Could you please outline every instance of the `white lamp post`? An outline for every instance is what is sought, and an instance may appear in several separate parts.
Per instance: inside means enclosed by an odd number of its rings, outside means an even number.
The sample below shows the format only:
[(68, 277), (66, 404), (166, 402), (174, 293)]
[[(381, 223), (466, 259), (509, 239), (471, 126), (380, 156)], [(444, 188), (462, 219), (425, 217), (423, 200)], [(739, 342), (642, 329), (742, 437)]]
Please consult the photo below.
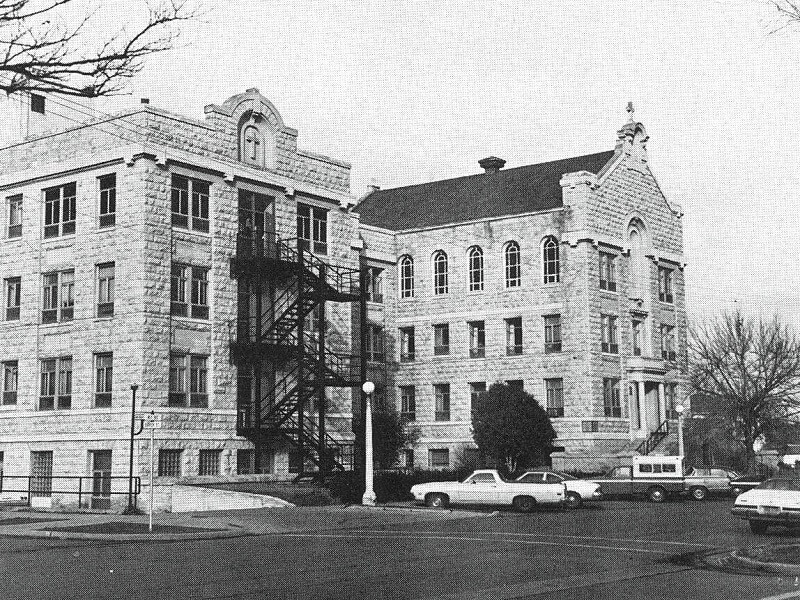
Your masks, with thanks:
[(155, 418), (155, 414), (152, 410), (149, 416), (150, 428), (150, 454), (149, 477), (149, 508), (148, 512), (149, 516), (149, 522), (148, 529), (151, 534), (153, 530), (153, 516), (154, 494), (154, 440)]
[(373, 452), (372, 429), (372, 409), (371, 404), (372, 394), (375, 389), (375, 384), (370, 381), (366, 381), (362, 386), (362, 390), (366, 395), (365, 424), (365, 491), (362, 498), (362, 505), (369, 506), (376, 506), (376, 496), (374, 491), (373, 474)]
[(674, 409), (678, 416), (678, 453), (680, 457), (684, 457), (684, 450), (683, 427), (683, 415), (685, 408), (683, 404), (677, 404)]

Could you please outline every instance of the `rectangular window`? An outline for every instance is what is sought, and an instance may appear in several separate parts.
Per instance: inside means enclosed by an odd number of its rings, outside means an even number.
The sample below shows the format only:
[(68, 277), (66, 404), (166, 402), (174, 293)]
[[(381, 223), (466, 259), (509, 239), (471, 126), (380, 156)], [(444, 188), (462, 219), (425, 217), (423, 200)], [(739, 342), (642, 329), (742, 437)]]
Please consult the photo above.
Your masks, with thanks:
[(209, 205), (210, 183), (202, 180), (192, 179), (179, 175), (173, 174), (171, 189), (172, 225), (203, 232), (209, 232)]
[(678, 420), (678, 414), (675, 409), (677, 402), (677, 384), (673, 383), (666, 383), (664, 389), (665, 397), (666, 413), (667, 419)]
[(582, 421), (582, 433), (599, 432), (599, 422), (595, 420), (590, 421)]
[(366, 268), (365, 276), (366, 300), (372, 302), (379, 303), (383, 303), (383, 269), (372, 267)]
[(634, 356), (642, 356), (643, 329), (644, 325), (642, 320), (634, 319), (632, 321), (632, 347)]
[(44, 95), (32, 93), (30, 95), (30, 111), (40, 114), (45, 114), (46, 99)]
[(209, 319), (209, 295), (208, 268), (173, 263), (171, 271), (171, 314), (175, 316), (188, 317), (199, 319)]
[(193, 266), (191, 269), (191, 284), (192, 288), (191, 301), (191, 317), (198, 319), (209, 319), (208, 284), (208, 273), (209, 269), (200, 267)]
[(309, 205), (298, 203), (297, 208), (297, 236), (300, 247), (318, 254), (327, 254), (327, 210)]
[(415, 360), (415, 332), (414, 327), (404, 327), (400, 329), (400, 362), (410, 362)]
[(95, 397), (94, 406), (98, 408), (104, 408), (111, 407), (112, 403), (113, 362), (113, 353), (102, 353), (95, 355)]
[(220, 472), (221, 450), (215, 450), (201, 449), (199, 452), (199, 458), (198, 475), (203, 476), (217, 476)]
[(31, 479), (30, 484), (31, 496), (38, 497), (50, 497), (52, 493), (53, 451), (31, 451)]
[(190, 406), (204, 408), (208, 407), (207, 370), (207, 357), (204, 356), (190, 355)]
[(57, 273), (48, 273), (43, 276), (43, 300), (42, 323), (53, 323), (59, 321), (68, 321), (73, 319), (74, 313), (74, 269)]
[(505, 319), (506, 329), (507, 355), (521, 355), (523, 352), (522, 325), (522, 317), (514, 317), (516, 318)]
[(470, 402), (471, 400), (470, 410), (473, 411), (476, 404), (481, 395), (485, 394), (487, 390), (486, 382), (473, 382), (469, 384), (470, 386)]
[(51, 238), (75, 233), (76, 207), (76, 184), (74, 182), (44, 190), (45, 200), (45, 215), (44, 238)]
[(368, 361), (377, 362), (385, 362), (383, 327), (371, 324), (367, 326), (366, 352)]
[(254, 450), (250, 449), (237, 449), (237, 474), (252, 474), (255, 472), (254, 463), (254, 456), (255, 458)]
[(619, 379), (613, 378), (604, 378), (603, 383), (604, 413), (606, 417), (621, 417), (622, 415), (620, 397), (620, 390)]
[(114, 262), (97, 265), (97, 278), (98, 282), (97, 293), (97, 317), (109, 317), (114, 315), (114, 296), (115, 274), (115, 264)]
[(187, 317), (188, 313), (187, 282), (189, 276), (189, 269), (191, 268), (184, 265), (173, 264), (171, 268), (171, 315)]
[(506, 384), (507, 385), (511, 388), (517, 389), (521, 391), (524, 391), (524, 380), (508, 380), (507, 379)]
[(112, 458), (112, 450), (95, 450), (90, 452), (90, 457), (92, 469), (92, 485), (91, 508), (96, 509), (108, 509), (112, 506), (110, 500), (111, 496)]
[(483, 321), (468, 322), (470, 341), (470, 358), (481, 358), (485, 357), (485, 322)]
[(674, 299), (673, 296), (673, 270), (662, 267), (658, 267), (659, 283), (659, 301), (672, 304)]
[(449, 344), (449, 324), (437, 324), (433, 326), (434, 330), (434, 355), (448, 355), (450, 347)]
[(20, 320), (21, 294), (21, 277), (12, 277), (5, 280), (5, 321)]
[(406, 469), (414, 470), (414, 450), (411, 448), (401, 450), (402, 454), (403, 466)]
[(166, 449), (160, 449), (158, 459), (158, 476), (165, 477), (181, 477), (181, 464), (182, 450)]
[(2, 405), (17, 405), (18, 379), (18, 361), (14, 361), (7, 361), (2, 363)]
[(444, 469), (449, 468), (450, 464), (449, 455), (449, 449), (429, 449), (429, 468), (436, 469)]
[(170, 358), (169, 393), (169, 405), (197, 408), (208, 408), (208, 389), (207, 385), (208, 375), (207, 366), (208, 356), (172, 354)]
[(600, 262), (600, 276), (599, 280), (601, 289), (611, 291), (616, 291), (617, 289), (615, 267), (615, 255), (605, 252), (599, 252)]
[(676, 361), (675, 340), (674, 327), (672, 326), (661, 324), (661, 352), (663, 360), (672, 361)]
[(72, 366), (72, 357), (60, 357), (62, 358), (45, 359), (41, 361), (41, 378), (39, 410), (67, 409), (71, 408)]
[(450, 384), (434, 384), (435, 404), (435, 421), (450, 421)]
[(562, 346), (561, 319), (559, 315), (549, 315), (544, 317), (545, 331), (545, 353), (554, 353), (561, 352)]
[(615, 354), (619, 353), (617, 327), (617, 317), (610, 315), (601, 315), (601, 330), (602, 352)]
[(553, 378), (545, 380), (547, 412), (550, 417), (564, 417), (564, 411), (563, 384), (563, 378)]
[(116, 174), (110, 174), (98, 178), (99, 184), (99, 228), (115, 226), (116, 200)]
[(402, 418), (408, 421), (415, 421), (416, 417), (415, 386), (400, 386), (401, 410), (401, 418)]
[(23, 203), (23, 197), (21, 193), (8, 198), (8, 238), (17, 238), (21, 237), (22, 233)]

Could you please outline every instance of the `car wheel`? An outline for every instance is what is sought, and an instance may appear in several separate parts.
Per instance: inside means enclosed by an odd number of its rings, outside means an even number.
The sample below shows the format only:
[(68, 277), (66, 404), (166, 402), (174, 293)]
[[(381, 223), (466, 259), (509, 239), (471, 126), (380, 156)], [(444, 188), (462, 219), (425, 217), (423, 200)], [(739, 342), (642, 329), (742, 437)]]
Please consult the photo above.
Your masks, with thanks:
[(692, 498), (697, 501), (705, 500), (708, 494), (708, 490), (703, 486), (697, 486), (690, 489), (690, 494)]
[(565, 503), (566, 507), (571, 509), (575, 509), (579, 508), (582, 504), (582, 498), (578, 493), (574, 492), (567, 492), (565, 499)]
[(751, 531), (756, 534), (762, 534), (766, 532), (768, 525), (766, 522), (757, 520), (750, 520), (749, 523)]
[(528, 496), (519, 496), (514, 498), (512, 504), (515, 509), (521, 512), (530, 512), (534, 509), (536, 502), (532, 497)]
[(657, 503), (661, 503), (665, 501), (667, 496), (665, 489), (659, 486), (654, 486), (648, 489), (648, 497), (651, 502)]
[(449, 502), (448, 498), (445, 494), (437, 493), (433, 493), (426, 496), (426, 506), (433, 508), (447, 508)]

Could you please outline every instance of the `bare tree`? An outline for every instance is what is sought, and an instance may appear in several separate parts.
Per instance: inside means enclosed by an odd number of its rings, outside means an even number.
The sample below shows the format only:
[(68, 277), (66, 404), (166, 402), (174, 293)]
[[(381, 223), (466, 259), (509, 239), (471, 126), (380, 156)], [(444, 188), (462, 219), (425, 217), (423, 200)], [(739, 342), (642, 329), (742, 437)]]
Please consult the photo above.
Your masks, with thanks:
[(791, 27), (800, 26), (800, 1), (794, 0), (768, 0), (768, 4), (772, 6), (776, 14), (776, 18), (774, 22), (770, 27), (770, 33), (774, 33)]
[(761, 436), (773, 432), (779, 425), (800, 412), (800, 344), (796, 336), (775, 317), (769, 321), (746, 318), (737, 310), (692, 331), (690, 347), (692, 364), (691, 373), (692, 383), (695, 390), (710, 397), (714, 413), (709, 417), (717, 419), (720, 427), (727, 428), (743, 447), (748, 468), (753, 468), (755, 460), (753, 442)]
[(187, 0), (150, 0), (141, 3), (139, 14), (133, 1), (125, 6), (131, 21), (117, 25), (107, 35), (99, 36), (98, 32), (108, 27), (110, 16), (97, 9), (87, 9), (81, 0), (0, 0), (0, 89), (8, 93), (23, 91), (64, 94), (73, 96), (94, 97), (118, 93), (127, 81), (140, 71), (145, 57), (172, 48), (178, 34), (176, 24), (197, 17), (197, 8)]

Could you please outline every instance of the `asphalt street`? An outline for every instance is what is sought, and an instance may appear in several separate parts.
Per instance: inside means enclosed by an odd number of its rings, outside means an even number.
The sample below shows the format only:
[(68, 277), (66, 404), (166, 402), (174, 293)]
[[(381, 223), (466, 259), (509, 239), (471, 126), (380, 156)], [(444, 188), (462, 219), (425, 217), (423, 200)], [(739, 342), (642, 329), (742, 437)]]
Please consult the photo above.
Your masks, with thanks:
[[(800, 543), (800, 534), (775, 530), (762, 537), (751, 534), (746, 523), (729, 515), (731, 499), (702, 502), (676, 501), (658, 505), (645, 502), (613, 501), (574, 511), (546, 511), (524, 514), (502, 511), (498, 514), (403, 522), (379, 515), (368, 520), (300, 524), (278, 533), (224, 539), (171, 542), (132, 542), (128, 543), (0, 538), (0, 581), (3, 599), (128, 598), (209, 599), (320, 598), (464, 598), (479, 599), (528, 598), (699, 598), (752, 599), (800, 596), (800, 583), (792, 577), (733, 573), (700, 568), (678, 558), (691, 553), (772, 543)], [(258, 511), (237, 512), (237, 518), (265, 519)]]

